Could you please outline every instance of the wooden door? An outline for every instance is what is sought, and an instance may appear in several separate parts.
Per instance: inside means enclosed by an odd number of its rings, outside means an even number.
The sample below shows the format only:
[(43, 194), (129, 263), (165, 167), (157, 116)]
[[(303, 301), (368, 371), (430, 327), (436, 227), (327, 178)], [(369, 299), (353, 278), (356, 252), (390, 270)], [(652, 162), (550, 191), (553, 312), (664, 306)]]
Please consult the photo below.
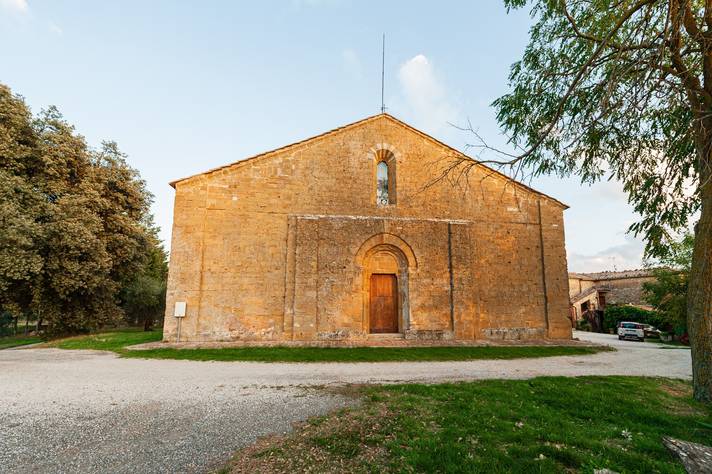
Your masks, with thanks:
[(397, 282), (396, 275), (390, 274), (372, 274), (370, 282), (370, 333), (398, 333), (398, 319), (397, 315), (398, 311)]
[(597, 309), (604, 310), (605, 310), (606, 306), (606, 303), (605, 294), (600, 292), (598, 294), (599, 308)]

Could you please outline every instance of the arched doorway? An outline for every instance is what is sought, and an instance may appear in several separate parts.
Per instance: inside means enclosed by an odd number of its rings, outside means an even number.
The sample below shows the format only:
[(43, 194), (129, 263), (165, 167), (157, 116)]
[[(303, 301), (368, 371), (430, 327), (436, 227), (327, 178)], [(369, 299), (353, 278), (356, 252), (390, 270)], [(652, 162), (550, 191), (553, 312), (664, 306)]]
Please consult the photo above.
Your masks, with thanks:
[(398, 278), (399, 268), (397, 260), (390, 251), (383, 249), (371, 256), (369, 268), (370, 272), (369, 283), (369, 308), (368, 325), (370, 333), (398, 333), (403, 325), (399, 320), (398, 310), (399, 306)]
[(408, 291), (410, 271), (417, 266), (412, 249), (401, 239), (391, 234), (379, 234), (367, 240), (362, 246), (357, 255), (357, 262), (361, 267), (363, 275), (363, 320), (364, 332), (372, 334), (404, 333), (409, 327), (409, 316)]

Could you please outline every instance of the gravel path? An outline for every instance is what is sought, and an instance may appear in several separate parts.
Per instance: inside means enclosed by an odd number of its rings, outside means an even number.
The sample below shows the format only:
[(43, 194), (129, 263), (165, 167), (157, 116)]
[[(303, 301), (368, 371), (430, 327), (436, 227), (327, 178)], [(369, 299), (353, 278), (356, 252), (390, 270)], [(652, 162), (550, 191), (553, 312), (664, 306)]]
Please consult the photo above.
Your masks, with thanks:
[(618, 351), (593, 355), (502, 361), (317, 364), (307, 364), (120, 359), (107, 352), (42, 349), (0, 350), (0, 472), (110, 472), (114, 473), (203, 472), (223, 462), (238, 448), (252, 442), (259, 436), (288, 431), (294, 422), (350, 404), (354, 400), (309, 386), (350, 383), (429, 382), (494, 378), (527, 378), (542, 375), (643, 375), (691, 378), (690, 351), (685, 349), (664, 349), (656, 344), (620, 341), (614, 336), (577, 332), (579, 338), (616, 346)]

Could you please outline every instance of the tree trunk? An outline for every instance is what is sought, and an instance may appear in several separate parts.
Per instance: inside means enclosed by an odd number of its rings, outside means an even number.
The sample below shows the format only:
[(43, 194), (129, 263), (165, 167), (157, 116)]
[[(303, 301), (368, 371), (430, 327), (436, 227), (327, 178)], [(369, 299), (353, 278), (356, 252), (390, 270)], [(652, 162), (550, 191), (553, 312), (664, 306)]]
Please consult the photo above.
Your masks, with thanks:
[(712, 472), (712, 448), (704, 445), (675, 439), (665, 436), (662, 439), (663, 443), (674, 455), (680, 459), (685, 469), (689, 473), (707, 473)]
[(701, 214), (700, 219), (695, 228), (695, 243), (689, 280), (687, 313), (688, 329), (691, 347), (694, 397), (698, 400), (712, 403), (712, 183), (708, 174), (707, 182), (703, 181)]

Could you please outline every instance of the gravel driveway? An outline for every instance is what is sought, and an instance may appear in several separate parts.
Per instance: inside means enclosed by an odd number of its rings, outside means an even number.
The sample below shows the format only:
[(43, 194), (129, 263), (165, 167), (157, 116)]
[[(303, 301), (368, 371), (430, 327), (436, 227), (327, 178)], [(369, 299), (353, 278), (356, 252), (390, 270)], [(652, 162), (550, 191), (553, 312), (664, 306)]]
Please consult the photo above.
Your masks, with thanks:
[(315, 364), (232, 362), (205, 362), (162, 360), (121, 359), (110, 353), (94, 351), (70, 351), (55, 349), (0, 350), (0, 472), (110, 472), (114, 473), (203, 472), (225, 461), (233, 451), (263, 435), (287, 431), (295, 422), (354, 402), (346, 397), (318, 389), (321, 385), (351, 383), (383, 383), (403, 381), (429, 382), (494, 378), (525, 378), (543, 375), (645, 375), (691, 379), (690, 350), (662, 348), (656, 344), (620, 341), (614, 336), (577, 332), (579, 338), (615, 346), (619, 351), (588, 355), (502, 361)]

